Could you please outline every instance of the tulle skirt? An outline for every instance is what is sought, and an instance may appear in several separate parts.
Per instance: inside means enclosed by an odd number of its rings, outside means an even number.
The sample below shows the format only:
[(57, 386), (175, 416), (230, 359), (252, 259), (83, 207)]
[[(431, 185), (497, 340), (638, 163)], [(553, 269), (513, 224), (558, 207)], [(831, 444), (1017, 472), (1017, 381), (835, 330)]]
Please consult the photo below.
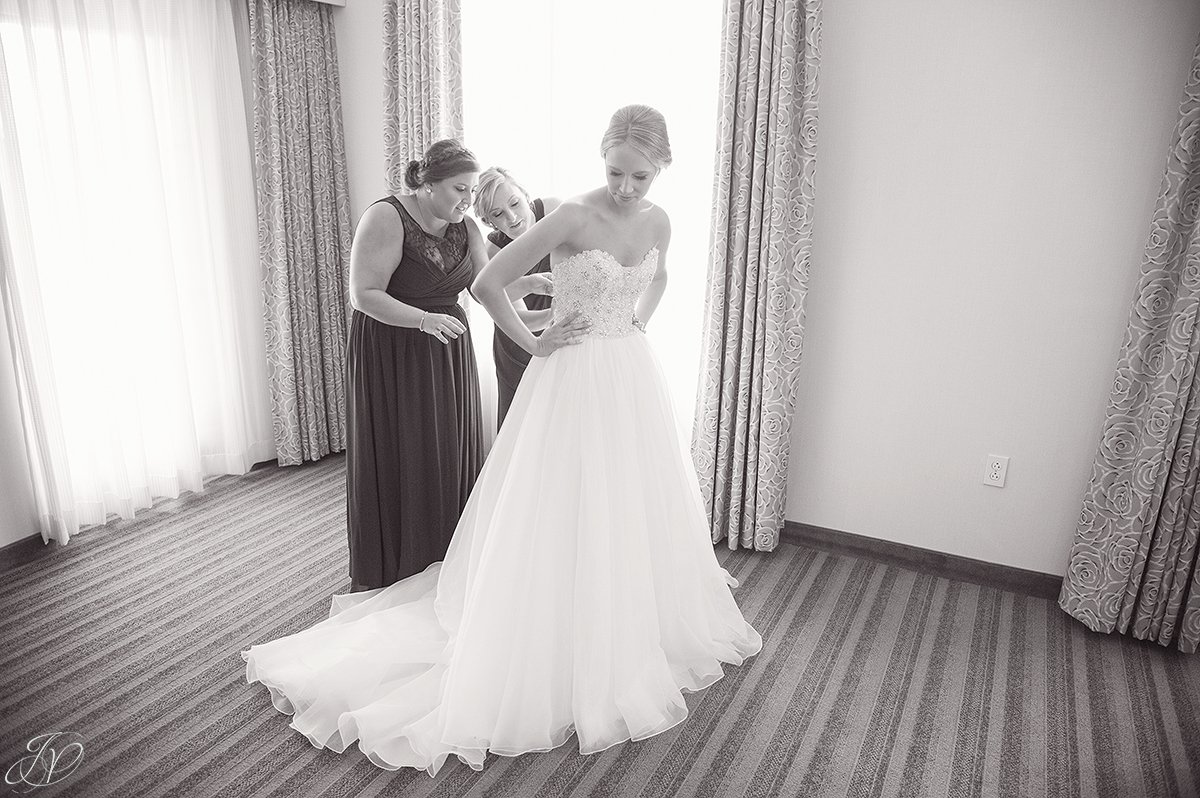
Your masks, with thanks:
[(723, 676), (723, 664), (739, 664), (761, 649), (761, 637), (744, 619), (729, 590), (737, 584), (716, 560), (694, 470), (679, 439), (663, 374), (644, 334), (589, 339), (532, 361), (462, 515), (444, 562), (383, 589), (334, 597), (330, 618), (306, 630), (244, 651), (248, 680), (268, 686), (275, 706), (315, 745), (341, 751), (355, 742), (371, 761), (383, 768), (415, 767), (435, 774), (450, 754), (480, 770), (488, 752), (509, 756), (555, 748), (575, 734), (583, 755), (657, 734), (685, 720), (688, 711), (682, 692), (700, 690)]

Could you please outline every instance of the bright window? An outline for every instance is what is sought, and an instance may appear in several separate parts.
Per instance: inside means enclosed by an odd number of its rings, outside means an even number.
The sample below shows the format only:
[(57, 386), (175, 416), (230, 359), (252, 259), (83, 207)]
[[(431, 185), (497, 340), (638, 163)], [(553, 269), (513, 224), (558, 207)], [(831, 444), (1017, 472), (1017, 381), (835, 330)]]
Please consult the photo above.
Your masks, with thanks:
[[(689, 440), (697, 385), (709, 240), (718, 86), (721, 3), (714, 0), (611, 0), (605, 3), (554, 3), (549, 0), (514, 0), (504, 3), (464, 0), (462, 9), (466, 143), (486, 165), (504, 165), (536, 196), (568, 197), (600, 186), (605, 178), (598, 144), (614, 109), (635, 102), (652, 105), (665, 114), (675, 162), (655, 182), (649, 198), (670, 212), (673, 231), (668, 260), (668, 289), (649, 330), (673, 393), (680, 425)], [(480, 369), (491, 370), (490, 336), (480, 334)]]
[(100, 4), (42, 0), (0, 5), (0, 222), (11, 261), (4, 275), (15, 311), (10, 321), (25, 367), (25, 432), (49, 467), (33, 470), (40, 515), (62, 541), (80, 525), (104, 522), (113, 512), (127, 518), (157, 497), (198, 489), (210, 474), (239, 473), (273, 454), (263, 337), (252, 171), (230, 5), (219, 3), (161, 3), (150, 0), (111, 0)]

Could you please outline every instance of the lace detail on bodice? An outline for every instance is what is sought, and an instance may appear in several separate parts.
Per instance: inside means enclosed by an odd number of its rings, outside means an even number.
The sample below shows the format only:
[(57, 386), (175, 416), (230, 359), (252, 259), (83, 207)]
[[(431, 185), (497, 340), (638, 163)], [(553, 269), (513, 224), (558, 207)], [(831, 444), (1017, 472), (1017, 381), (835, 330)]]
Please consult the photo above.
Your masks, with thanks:
[(632, 321), (638, 299), (649, 285), (656, 270), (658, 259), (658, 247), (652, 247), (635, 267), (624, 267), (607, 251), (596, 249), (582, 251), (552, 266), (554, 283), (553, 310), (556, 318), (562, 318), (575, 311), (581, 311), (583, 318), (591, 323), (589, 336), (616, 337), (630, 334), (637, 329)]
[(423, 261), (429, 263), (443, 273), (449, 273), (465, 259), (468, 250), (466, 225), (462, 222), (448, 224), (442, 237), (426, 232), (403, 204), (392, 196), (392, 204), (399, 210), (404, 228), (404, 257), (411, 261)]

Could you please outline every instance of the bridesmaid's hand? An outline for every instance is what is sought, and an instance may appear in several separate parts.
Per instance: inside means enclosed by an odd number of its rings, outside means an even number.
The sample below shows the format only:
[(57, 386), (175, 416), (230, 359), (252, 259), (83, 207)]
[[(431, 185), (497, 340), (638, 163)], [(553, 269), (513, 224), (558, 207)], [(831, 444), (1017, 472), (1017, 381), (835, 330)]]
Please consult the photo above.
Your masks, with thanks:
[(582, 319), (578, 310), (561, 319), (555, 319), (542, 333), (537, 339), (532, 355), (540, 357), (546, 357), (561, 347), (580, 343), (590, 328), (590, 324)]
[(553, 276), (549, 273), (543, 272), (526, 276), (524, 279), (528, 281), (524, 295), (531, 294), (535, 294), (547, 296), (554, 296)]
[(419, 325), (419, 329), (427, 334), (431, 335), (444, 343), (448, 343), (450, 339), (455, 339), (467, 330), (465, 325), (452, 315), (443, 314), (427, 313), (422, 319)]

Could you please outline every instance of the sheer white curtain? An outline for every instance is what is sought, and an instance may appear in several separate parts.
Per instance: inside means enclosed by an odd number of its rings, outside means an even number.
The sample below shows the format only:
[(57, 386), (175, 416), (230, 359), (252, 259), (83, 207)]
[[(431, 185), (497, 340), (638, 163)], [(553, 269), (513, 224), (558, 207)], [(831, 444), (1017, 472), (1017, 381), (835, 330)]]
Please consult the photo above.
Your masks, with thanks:
[(4, 300), (17, 366), (23, 420), (44, 539), (66, 540), (80, 527), (149, 506), (153, 498), (200, 489), (205, 475), (244, 472), (255, 462), (273, 458), (249, 145), (231, 7), (223, 2), (162, 2), (158, 0), (6, 0), (0, 7), (0, 181)]
[[(534, 196), (569, 196), (600, 186), (605, 178), (598, 145), (613, 111), (628, 103), (647, 103), (665, 114), (675, 161), (655, 182), (649, 198), (669, 211), (673, 229), (668, 261), (668, 290), (648, 330), (672, 388), (683, 440), (689, 440), (698, 383), (715, 154), (722, 9), (722, 0), (610, 0), (604, 3), (555, 3), (550, 0), (512, 0), (502, 3), (462, 0), (465, 142), (486, 165), (506, 165)], [(470, 316), (481, 372), (494, 371), (486, 312)]]

